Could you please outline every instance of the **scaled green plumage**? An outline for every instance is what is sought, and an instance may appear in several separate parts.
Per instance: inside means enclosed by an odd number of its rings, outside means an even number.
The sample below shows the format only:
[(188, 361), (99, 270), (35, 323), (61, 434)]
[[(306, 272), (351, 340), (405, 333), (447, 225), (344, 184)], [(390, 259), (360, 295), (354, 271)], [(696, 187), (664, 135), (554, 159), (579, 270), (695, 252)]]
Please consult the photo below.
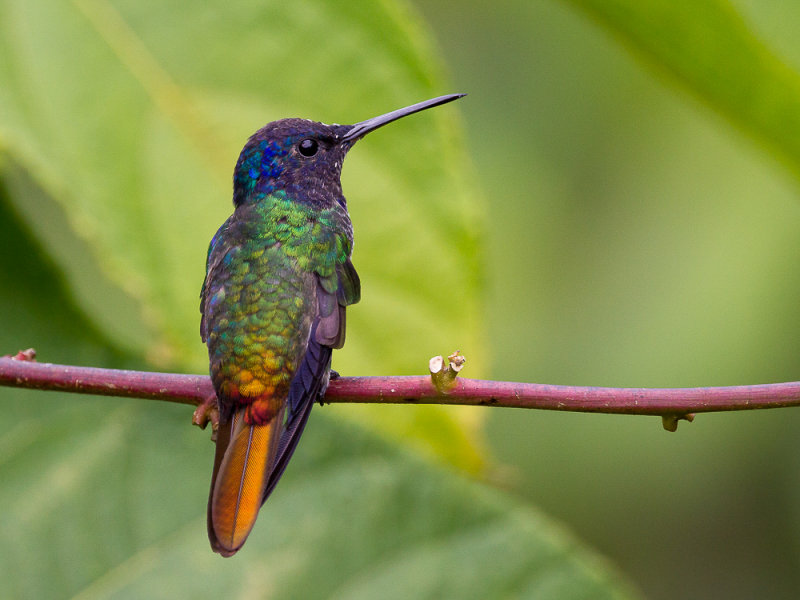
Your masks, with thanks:
[[(246, 422), (264, 425), (278, 410), (275, 398), (285, 398), (292, 378), (305, 351), (313, 318), (320, 309), (317, 288), (321, 287), (330, 305), (321, 307), (326, 315), (358, 300), (358, 283), (353, 280), (354, 270), (346, 265), (351, 251), (351, 225), (345, 209), (337, 203), (321, 211), (289, 199), (285, 192), (277, 191), (241, 208), (228, 219), (211, 245), (208, 260), (208, 277), (214, 281), (206, 298), (204, 326), (209, 347), (212, 379), (217, 390), (231, 403), (247, 405)], [(333, 336), (331, 347), (341, 346), (338, 326)]]

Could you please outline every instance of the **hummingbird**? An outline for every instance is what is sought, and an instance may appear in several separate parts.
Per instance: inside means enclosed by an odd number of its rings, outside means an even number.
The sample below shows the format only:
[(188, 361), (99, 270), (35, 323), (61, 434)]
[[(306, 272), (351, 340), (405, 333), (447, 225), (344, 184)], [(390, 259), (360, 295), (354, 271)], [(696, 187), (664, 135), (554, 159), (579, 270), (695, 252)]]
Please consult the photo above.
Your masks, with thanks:
[(295, 117), (271, 122), (254, 133), (241, 151), (233, 175), (233, 213), (210, 240), (200, 305), (202, 340), (207, 344), (211, 375), (217, 399), (219, 423), (207, 515), (208, 533), (212, 549), (223, 556), (232, 556), (243, 546), (254, 525), (260, 508), (275, 487), (297, 445), (315, 400), (321, 400), (329, 384), (332, 351), (344, 345), (346, 307), (360, 300), (360, 279), (351, 261), (353, 231), (340, 181), (343, 160), (351, 147), (365, 135), (402, 117), (453, 101), (465, 94), (451, 94), (420, 102), (353, 125), (325, 124)]

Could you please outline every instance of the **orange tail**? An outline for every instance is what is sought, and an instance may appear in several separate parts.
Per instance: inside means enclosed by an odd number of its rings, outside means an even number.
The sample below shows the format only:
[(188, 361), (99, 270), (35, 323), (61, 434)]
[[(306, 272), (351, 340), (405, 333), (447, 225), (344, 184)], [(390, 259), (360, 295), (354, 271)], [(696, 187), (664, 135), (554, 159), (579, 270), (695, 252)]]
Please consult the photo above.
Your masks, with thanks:
[(220, 424), (215, 461), (215, 467), (208, 507), (209, 536), (213, 550), (225, 556), (232, 556), (241, 548), (253, 527), (261, 505), (270, 474), (277, 459), (279, 442), (284, 414), (282, 409), (267, 425), (249, 425), (244, 422), (244, 409), (234, 413), (231, 423)]

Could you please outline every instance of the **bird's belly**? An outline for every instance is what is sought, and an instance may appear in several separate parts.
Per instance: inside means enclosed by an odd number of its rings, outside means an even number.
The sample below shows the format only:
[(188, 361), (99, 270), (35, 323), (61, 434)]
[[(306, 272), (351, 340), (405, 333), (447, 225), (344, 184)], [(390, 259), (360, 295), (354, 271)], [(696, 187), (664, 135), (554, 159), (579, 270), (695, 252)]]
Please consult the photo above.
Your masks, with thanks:
[(208, 342), (211, 375), (222, 410), (234, 408), (238, 405), (251, 405), (248, 409), (249, 420), (257, 423), (269, 421), (278, 411), (287, 397), (291, 380), (306, 350), (312, 318), (316, 311), (316, 299), (313, 274), (298, 273), (290, 269), (279, 270), (263, 268), (272, 261), (266, 259), (248, 261), (248, 266), (236, 269), (237, 276), (230, 277), (215, 293), (215, 302), (210, 316)]

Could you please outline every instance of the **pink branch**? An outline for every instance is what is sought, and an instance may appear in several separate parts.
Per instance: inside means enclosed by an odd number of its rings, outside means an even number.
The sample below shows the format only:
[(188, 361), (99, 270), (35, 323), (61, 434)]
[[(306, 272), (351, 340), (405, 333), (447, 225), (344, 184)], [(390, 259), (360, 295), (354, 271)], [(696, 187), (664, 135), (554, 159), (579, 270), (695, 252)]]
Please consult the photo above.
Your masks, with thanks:
[(23, 358), (0, 357), (0, 385), (13, 387), (53, 391), (61, 391), (85, 394), (140, 398), (169, 401), (191, 405), (199, 405), (206, 399), (215, 395), (209, 376), (123, 370), (87, 367), (82, 367), (36, 362)]
[(371, 403), (406, 403), (472, 405), (620, 414), (658, 415), (789, 407), (800, 405), (800, 382), (743, 386), (692, 388), (621, 388), (587, 387), (506, 382), (458, 378), (450, 393), (440, 394), (431, 384), (429, 376), (412, 376), (408, 377), (351, 377), (332, 382), (325, 400), (332, 402)]
[[(443, 391), (432, 383), (430, 375), (404, 377), (343, 377), (332, 381), (324, 402), (474, 405), (623, 414), (657, 415), (663, 417), (665, 429), (675, 430), (678, 418), (691, 420), (693, 413), (786, 407), (800, 405), (800, 382), (743, 386), (669, 389), (580, 387), (491, 381), (457, 378), (449, 390)], [(208, 376), (145, 372), (69, 366), (31, 362), (31, 357), (21, 353), (16, 358), (0, 357), (0, 385), (24, 388), (163, 400), (199, 406), (214, 398), (214, 392)]]

